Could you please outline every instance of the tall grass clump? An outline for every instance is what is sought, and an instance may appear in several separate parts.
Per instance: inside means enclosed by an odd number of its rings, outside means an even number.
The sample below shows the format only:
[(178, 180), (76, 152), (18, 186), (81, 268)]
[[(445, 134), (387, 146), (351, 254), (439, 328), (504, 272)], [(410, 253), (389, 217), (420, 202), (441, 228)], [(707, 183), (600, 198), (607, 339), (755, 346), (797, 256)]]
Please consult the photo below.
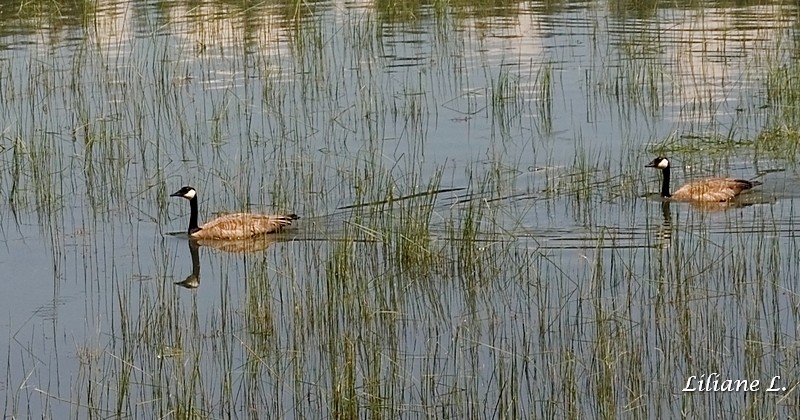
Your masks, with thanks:
[(534, 85), (536, 88), (535, 95), (537, 107), (536, 107), (540, 123), (537, 124), (537, 128), (541, 127), (540, 134), (545, 135), (551, 135), (553, 128), (553, 71), (552, 64), (548, 63), (539, 68), (536, 75)]
[(441, 180), (442, 172), (440, 169), (421, 191), (414, 191), (402, 198), (402, 201), (396, 203), (396, 217), (392, 218), (391, 225), (385, 225), (385, 232), (392, 232), (388, 235), (390, 248), (386, 250), (388, 255), (393, 255), (402, 269), (409, 270), (407, 274), (412, 278), (429, 274), (438, 252), (435, 248), (431, 235), (431, 219), (433, 215), (437, 197), (441, 190)]
[(493, 131), (500, 133), (502, 139), (506, 139), (511, 137), (510, 130), (514, 123), (518, 121), (524, 108), (523, 94), (520, 85), (519, 76), (513, 74), (506, 70), (502, 70), (492, 82), (490, 89), (491, 120)]

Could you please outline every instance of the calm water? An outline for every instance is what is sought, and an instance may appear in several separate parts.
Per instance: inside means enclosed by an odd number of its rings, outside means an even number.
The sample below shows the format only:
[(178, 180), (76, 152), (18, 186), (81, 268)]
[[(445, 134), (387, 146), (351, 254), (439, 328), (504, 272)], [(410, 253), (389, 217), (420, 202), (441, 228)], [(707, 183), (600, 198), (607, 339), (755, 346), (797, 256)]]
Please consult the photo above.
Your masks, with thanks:
[[(263, 6), (103, 3), (85, 9), (47, 4), (3, 6), (0, 34), (0, 245), (0, 265), (5, 273), (0, 303), (6, 314), (0, 327), (5, 417), (411, 417), (672, 417), (681, 415), (798, 417), (796, 391), (800, 370), (796, 350), (798, 314), (797, 169), (796, 5), (719, 3), (711, 7), (642, 8), (625, 3), (508, 3), (490, 8), (403, 7), (367, 2)], [(188, 220), (188, 204), (167, 195), (188, 183), (200, 190), (201, 219), (230, 210), (290, 211), (303, 215), (296, 229), (267, 241), (205, 245), (193, 250), (182, 235)], [(710, 208), (653, 199), (661, 178), (643, 166), (657, 154), (669, 154), (675, 160), (674, 181), (715, 174), (759, 179), (765, 184), (736, 206)], [(716, 372), (726, 379), (763, 380), (762, 392), (683, 393), (687, 378)], [(763, 392), (770, 379), (779, 375), (786, 391)]]

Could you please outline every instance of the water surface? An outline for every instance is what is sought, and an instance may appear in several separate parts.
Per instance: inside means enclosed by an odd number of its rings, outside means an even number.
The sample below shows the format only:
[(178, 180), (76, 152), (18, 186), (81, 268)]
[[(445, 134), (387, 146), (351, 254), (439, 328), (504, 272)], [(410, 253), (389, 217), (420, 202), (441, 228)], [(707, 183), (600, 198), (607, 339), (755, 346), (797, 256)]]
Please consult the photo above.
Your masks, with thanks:
[[(6, 310), (0, 354), (7, 362), (2, 389), (6, 417), (389, 417), (672, 417), (685, 414), (795, 416), (797, 293), (797, 249), (794, 204), (798, 198), (795, 39), (796, 5), (718, 2), (703, 8), (681, 3), (647, 7), (618, 2), (552, 4), (537, 2), (478, 5), (399, 5), (365, 2), (260, 5), (109, 2), (84, 6), (40, 4), (6, 7), (0, 38), (0, 169), (0, 264), (6, 274), (0, 306)], [(188, 221), (188, 204), (168, 195), (187, 183), (199, 189), (202, 219), (224, 211), (291, 211), (303, 216), (294, 229), (267, 241), (192, 246), (181, 234)], [(736, 205), (722, 207), (663, 202), (651, 195), (659, 189), (659, 173), (643, 167), (658, 153), (672, 156), (676, 183), (702, 176), (756, 177), (765, 184)], [(713, 372), (735, 379), (767, 380), (780, 374), (786, 392), (681, 393), (688, 377)]]

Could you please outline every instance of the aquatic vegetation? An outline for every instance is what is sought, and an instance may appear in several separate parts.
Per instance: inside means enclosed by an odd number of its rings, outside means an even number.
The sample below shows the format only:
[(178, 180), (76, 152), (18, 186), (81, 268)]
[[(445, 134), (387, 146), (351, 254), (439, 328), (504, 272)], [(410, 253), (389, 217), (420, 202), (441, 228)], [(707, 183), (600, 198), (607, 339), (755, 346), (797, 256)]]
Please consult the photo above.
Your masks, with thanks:
[[(518, 418), (671, 417), (723, 412), (745, 412), (751, 417), (797, 417), (797, 407), (787, 404), (797, 363), (791, 348), (798, 318), (795, 216), (797, 142), (795, 40), (789, 35), (796, 5), (611, 4), (380, 1), (372, 3), (188, 4), (27, 4), (4, 11), (0, 72), (0, 198), (0, 264), (10, 276), (0, 303), (9, 313), (0, 333), (7, 337), (5, 381), (0, 381), (5, 417), (253, 417), (389, 417)], [(203, 209), (254, 212), (287, 208), (303, 216), (279, 236), (263, 241), (186, 241), (184, 207), (167, 198), (177, 185), (203, 185)], [(657, 175), (642, 169), (655, 152), (676, 158), (684, 179), (722, 173), (757, 178), (764, 184), (739, 206), (716, 207), (664, 202), (657, 198)], [(787, 377), (787, 393), (717, 393), (712, 400), (681, 390), (688, 379), (713, 372), (744, 379)]]

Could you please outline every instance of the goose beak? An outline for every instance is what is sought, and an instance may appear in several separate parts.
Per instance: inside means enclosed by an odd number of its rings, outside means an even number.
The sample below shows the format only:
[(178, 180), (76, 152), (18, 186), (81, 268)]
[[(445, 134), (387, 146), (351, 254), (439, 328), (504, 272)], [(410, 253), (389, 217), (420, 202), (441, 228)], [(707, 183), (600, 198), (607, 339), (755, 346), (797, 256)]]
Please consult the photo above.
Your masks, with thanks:
[(658, 161), (654, 160), (649, 163), (645, 165), (645, 167), (652, 168), (656, 168), (657, 166), (657, 162)]
[(170, 193), (170, 197), (181, 197), (183, 196), (179, 193), (181, 192), (176, 192), (171, 194)]

